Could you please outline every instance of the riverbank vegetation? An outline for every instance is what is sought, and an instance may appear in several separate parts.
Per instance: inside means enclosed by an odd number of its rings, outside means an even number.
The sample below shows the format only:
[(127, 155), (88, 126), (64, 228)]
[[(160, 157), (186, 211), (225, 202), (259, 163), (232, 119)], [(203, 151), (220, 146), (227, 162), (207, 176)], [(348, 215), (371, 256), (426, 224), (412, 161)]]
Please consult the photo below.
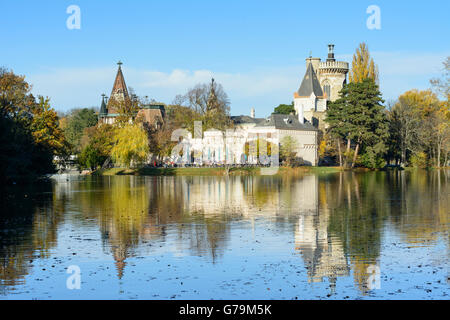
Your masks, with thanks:
[(444, 72), (441, 78), (431, 80), (432, 89), (422, 91), (412, 90), (406, 92), (386, 108), (378, 85), (378, 68), (371, 57), (365, 44), (361, 44), (354, 56), (348, 84), (345, 84), (340, 94), (340, 99), (328, 104), (326, 119), (328, 127), (319, 147), (319, 152), (322, 159), (328, 159), (344, 168), (364, 167), (373, 169), (393, 165), (405, 167), (409, 166), (423, 168), (448, 166), (450, 151), (450, 119), (449, 88), (450, 56), (444, 63)]
[(55, 171), (53, 160), (54, 156), (64, 157), (69, 155), (69, 146), (59, 125), (59, 119), (56, 112), (50, 105), (50, 100), (39, 95), (37, 99), (31, 94), (31, 86), (25, 81), (25, 77), (17, 75), (11, 71), (0, 67), (0, 183), (18, 182), (35, 178)]

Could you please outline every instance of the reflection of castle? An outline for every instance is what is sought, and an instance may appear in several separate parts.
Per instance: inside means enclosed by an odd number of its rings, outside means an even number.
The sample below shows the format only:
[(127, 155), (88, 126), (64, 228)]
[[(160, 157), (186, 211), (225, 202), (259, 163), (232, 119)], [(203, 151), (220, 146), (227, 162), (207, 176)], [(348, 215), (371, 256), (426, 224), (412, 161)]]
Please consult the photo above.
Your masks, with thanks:
[[(284, 178), (244, 177), (231, 177), (222, 179), (215, 177), (193, 177), (192, 183), (183, 183), (183, 190), (185, 209), (190, 212), (202, 212), (206, 214), (211, 214), (227, 212), (232, 213), (237, 213), (245, 217), (253, 216), (256, 211), (260, 214), (272, 215), (287, 210), (297, 213), (301, 212), (308, 213), (316, 213), (318, 209), (318, 180), (317, 176), (311, 175), (289, 181), (282, 180)], [(285, 188), (282, 193), (278, 191), (281, 187)]]
[(348, 276), (350, 271), (349, 265), (345, 256), (342, 244), (339, 238), (331, 236), (328, 232), (328, 211), (322, 211), (321, 214), (307, 215), (301, 215), (296, 226), (295, 237), (296, 250), (300, 252), (304, 260), (305, 265), (308, 270), (308, 280), (311, 282), (322, 282), (324, 278), (328, 278), (331, 284), (335, 284), (337, 277), (344, 276)]

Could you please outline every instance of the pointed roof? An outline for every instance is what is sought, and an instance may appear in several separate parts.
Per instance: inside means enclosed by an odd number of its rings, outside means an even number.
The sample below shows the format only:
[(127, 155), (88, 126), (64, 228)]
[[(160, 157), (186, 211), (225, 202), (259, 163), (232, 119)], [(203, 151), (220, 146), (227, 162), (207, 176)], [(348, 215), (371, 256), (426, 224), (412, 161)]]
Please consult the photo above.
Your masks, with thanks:
[(105, 101), (105, 94), (102, 94), (102, 101), (100, 110), (99, 115), (99, 116), (103, 116), (108, 114), (107, 109)]
[(121, 68), (122, 62), (120, 61), (117, 63), (119, 67), (118, 68), (117, 74), (115, 79), (113, 87), (108, 104), (109, 106), (109, 101), (110, 101), (116, 97), (120, 97), (124, 99), (129, 97), (127, 88)]
[(302, 97), (307, 97), (311, 96), (311, 93), (314, 93), (316, 97), (323, 97), (323, 92), (316, 74), (311, 63), (309, 63), (304, 77), (300, 87), (298, 91), (297, 92), (298, 95)]

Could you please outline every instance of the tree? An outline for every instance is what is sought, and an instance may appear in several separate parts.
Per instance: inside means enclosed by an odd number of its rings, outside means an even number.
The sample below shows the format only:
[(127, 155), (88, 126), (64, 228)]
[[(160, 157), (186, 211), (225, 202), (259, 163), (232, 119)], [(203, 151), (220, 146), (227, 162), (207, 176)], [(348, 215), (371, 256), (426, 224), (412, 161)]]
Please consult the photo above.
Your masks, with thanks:
[(91, 127), (95, 126), (98, 122), (98, 117), (95, 111), (91, 108), (84, 108), (82, 109), (73, 109), (70, 113), (66, 118), (65, 122), (64, 134), (68, 142), (71, 146), (73, 152), (80, 152), (82, 148), (81, 143), (81, 139), (83, 135), (85, 129)]
[(361, 82), (365, 79), (372, 79), (377, 84), (379, 79), (378, 74), (378, 66), (374, 62), (370, 55), (368, 47), (366, 43), (360, 43), (359, 47), (356, 52), (353, 56), (352, 67), (349, 74), (349, 81), (354, 83)]
[(401, 160), (403, 164), (410, 163), (410, 157), (414, 156), (414, 163), (420, 162), (422, 166), (425, 161), (433, 161), (435, 166), (440, 167), (442, 160), (442, 153), (444, 156), (444, 164), (446, 161), (448, 152), (446, 150), (447, 142), (450, 138), (450, 114), (448, 101), (440, 101), (435, 93), (430, 90), (421, 91), (415, 90), (411, 90), (402, 94), (389, 113), (390, 131), (396, 137), (397, 145), (393, 144), (392, 148), (398, 148), (401, 152)]
[[(378, 87), (372, 79), (365, 79), (361, 82), (345, 84), (340, 93), (341, 97), (337, 100), (329, 105), (327, 111), (325, 120), (329, 125), (328, 131), (331, 136), (339, 140), (339, 147), (341, 140), (347, 141), (346, 159), (344, 166), (349, 162), (349, 155), (352, 154), (351, 166), (352, 168), (356, 165), (358, 155), (360, 151), (368, 153), (363, 159), (366, 166), (372, 167), (375, 163), (379, 163), (378, 159), (385, 153), (386, 149), (385, 143), (387, 139), (388, 135), (386, 114), (382, 105), (383, 101)], [(354, 147), (353, 151), (351, 148), (352, 144)]]
[(296, 157), (295, 148), (296, 150), (296, 141), (293, 137), (289, 136), (285, 136), (281, 139), (280, 144), (280, 160), (290, 166), (292, 165)]
[(103, 164), (106, 159), (105, 158), (102, 154), (101, 154), (99, 149), (92, 145), (87, 145), (82, 151), (78, 157), (78, 162), (82, 167), (87, 168), (91, 170), (95, 170), (95, 169)]
[(31, 125), (32, 134), (37, 144), (40, 144), (49, 149), (53, 154), (61, 156), (68, 154), (69, 148), (64, 136), (63, 132), (59, 126), (59, 120), (56, 111), (50, 107), (49, 99), (39, 96), (39, 102), (33, 107), (33, 117)]
[(149, 143), (147, 134), (140, 124), (125, 124), (121, 127), (116, 129), (114, 140), (114, 145), (111, 151), (111, 155), (114, 161), (119, 164), (128, 167), (132, 165), (139, 164), (147, 160), (149, 155)]
[[(4, 68), (0, 68), (0, 182), (4, 183), (14, 181), (37, 177), (43, 174), (54, 172), (54, 166), (52, 162), (53, 156), (53, 152), (45, 139), (46, 135), (33, 132), (34, 111), (38, 111), (39, 109), (33, 96), (30, 92), (31, 86), (25, 81), (25, 77), (16, 75), (11, 71)], [(43, 131), (41, 133), (48, 132), (45, 120), (39, 128)], [(35, 129), (38, 122), (39, 114), (34, 123)]]
[(141, 100), (134, 94), (130, 97), (126, 97), (123, 99), (117, 99), (111, 98), (108, 104), (108, 108), (113, 109), (111, 110), (116, 110), (119, 115), (116, 118), (115, 123), (120, 126), (124, 126), (134, 120), (142, 104)]
[(440, 94), (445, 97), (448, 101), (450, 94), (450, 56), (448, 57), (447, 57), (443, 64), (444, 66), (444, 71), (441, 78), (435, 78), (430, 81), (433, 88), (435, 88), (436, 92)]
[(193, 127), (193, 121), (202, 121), (204, 130), (212, 128), (220, 130), (224, 130), (231, 125), (229, 114), (230, 108), (230, 103), (227, 95), (223, 89), (223, 87), (212, 79), (211, 84), (198, 84), (184, 95), (177, 95), (172, 105), (183, 106), (190, 108), (191, 110), (188, 114), (194, 115), (196, 118), (185, 117), (184, 123), (186, 128)]
[(277, 107), (274, 109), (274, 113), (277, 114), (286, 114), (288, 115), (292, 113), (296, 114), (295, 113), (294, 103), (293, 101), (290, 105), (282, 104), (281, 104)]
[(85, 129), (81, 142), (81, 152), (78, 158), (79, 165), (84, 168), (94, 169), (104, 164), (108, 158), (110, 158), (112, 149), (114, 145), (114, 140), (116, 129), (113, 125), (105, 124), (99, 124), (99, 125)]

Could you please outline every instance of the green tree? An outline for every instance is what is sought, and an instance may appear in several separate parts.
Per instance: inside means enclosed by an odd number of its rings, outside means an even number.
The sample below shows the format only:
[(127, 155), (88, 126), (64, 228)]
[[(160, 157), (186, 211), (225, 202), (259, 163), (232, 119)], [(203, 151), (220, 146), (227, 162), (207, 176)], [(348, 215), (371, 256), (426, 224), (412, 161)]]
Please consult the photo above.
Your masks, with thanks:
[(78, 161), (81, 166), (89, 169), (94, 170), (98, 167), (102, 165), (106, 159), (106, 157), (102, 154), (101, 153), (99, 149), (92, 145), (87, 145), (80, 154), (78, 158)]
[(111, 151), (111, 155), (114, 161), (119, 164), (128, 167), (141, 163), (147, 160), (149, 155), (149, 143), (147, 134), (140, 124), (127, 124), (122, 127), (116, 129), (114, 140), (115, 143)]
[(79, 155), (78, 160), (79, 165), (84, 168), (94, 169), (104, 164), (108, 158), (110, 158), (112, 149), (114, 145), (114, 140), (116, 129), (113, 125), (105, 124), (99, 124), (99, 125), (85, 129), (81, 142), (82, 151)]
[(294, 102), (293, 101), (290, 105), (282, 104), (281, 104), (277, 107), (274, 109), (274, 113), (277, 114), (288, 114), (286, 115), (293, 113), (295, 114)]
[[(352, 153), (351, 167), (353, 168), (357, 162), (357, 158), (360, 151), (367, 152), (367, 154), (364, 158), (366, 166), (372, 167), (386, 151), (386, 141), (388, 137), (388, 131), (386, 115), (382, 103), (384, 102), (378, 87), (372, 79), (365, 79), (361, 82), (346, 84), (340, 93), (341, 97), (336, 101), (331, 103), (328, 107), (325, 121), (329, 124), (329, 131), (331, 135), (347, 142), (347, 156)], [(353, 144), (354, 149), (350, 149)]]
[(285, 136), (281, 139), (280, 144), (280, 160), (285, 163), (289, 166), (292, 166), (296, 157), (296, 151), (295, 153), (296, 145), (296, 141), (293, 137), (289, 136)]
[(71, 111), (67, 118), (65, 126), (64, 131), (65, 136), (68, 142), (72, 147), (72, 152), (80, 152), (82, 148), (81, 144), (81, 140), (83, 133), (86, 128), (92, 127), (96, 125), (98, 121), (98, 117), (96, 113), (93, 109), (85, 108), (81, 109), (75, 109)]

